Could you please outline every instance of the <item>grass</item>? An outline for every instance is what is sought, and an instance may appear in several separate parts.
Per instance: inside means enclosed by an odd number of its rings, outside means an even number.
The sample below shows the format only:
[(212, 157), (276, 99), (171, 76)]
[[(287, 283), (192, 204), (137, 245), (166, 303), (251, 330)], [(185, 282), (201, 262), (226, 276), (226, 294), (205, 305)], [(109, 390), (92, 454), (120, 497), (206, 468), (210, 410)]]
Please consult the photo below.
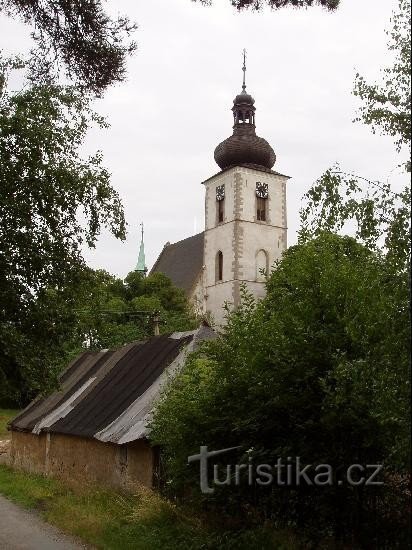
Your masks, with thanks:
[(15, 502), (25, 507), (38, 510), (45, 520), (69, 534), (80, 537), (83, 541), (101, 549), (144, 550), (174, 550), (181, 547), (190, 550), (220, 549), (225, 550), (267, 550), (294, 550), (300, 547), (293, 535), (262, 528), (237, 532), (218, 532), (202, 524), (199, 518), (186, 512), (147, 489), (140, 489), (136, 495), (121, 494), (94, 486), (82, 487), (70, 487), (50, 478), (15, 471), (9, 467), (0, 465), (0, 493)]
[[(0, 493), (21, 506), (38, 511), (45, 520), (69, 534), (79, 537), (85, 542), (101, 549), (148, 550), (184, 548), (188, 550), (206, 550), (210, 549), (235, 550), (271, 549), (282, 550), (292, 550), (300, 546), (289, 533), (280, 533), (264, 528), (234, 532), (221, 532), (203, 525), (199, 518), (168, 502), (152, 491), (143, 488), (135, 495), (123, 494), (89, 485), (85, 487), (69, 486), (50, 478), (16, 471), (4, 465), (0, 465)], [(11, 434), (7, 430), (7, 423), (20, 412), (12, 409), (0, 409), (0, 440), (9, 439)]]
[(0, 439), (10, 439), (10, 432), (8, 432), (7, 427), (7, 423), (18, 414), (19, 410), (9, 409), (0, 409)]

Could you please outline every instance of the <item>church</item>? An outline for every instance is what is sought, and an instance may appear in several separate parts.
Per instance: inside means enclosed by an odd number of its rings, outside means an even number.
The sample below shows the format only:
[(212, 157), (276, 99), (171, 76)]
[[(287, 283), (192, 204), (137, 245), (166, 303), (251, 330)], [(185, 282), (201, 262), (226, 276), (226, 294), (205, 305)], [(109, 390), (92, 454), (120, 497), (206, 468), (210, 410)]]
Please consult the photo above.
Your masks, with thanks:
[(286, 183), (289, 177), (273, 170), (276, 160), (275, 152), (266, 140), (256, 135), (256, 115), (255, 100), (246, 90), (246, 64), (244, 55), (242, 92), (236, 96), (233, 102), (233, 134), (216, 147), (213, 157), (221, 170), (203, 182), (205, 190), (205, 231), (172, 244), (166, 242), (150, 273), (161, 272), (168, 276), (176, 286), (184, 290), (195, 311), (210, 318), (217, 325), (224, 323), (225, 311), (222, 307), (226, 304), (231, 308), (236, 308), (240, 302), (240, 290), (243, 283), (255, 298), (262, 298), (265, 293), (265, 278), (276, 260), (280, 258), (287, 244)]

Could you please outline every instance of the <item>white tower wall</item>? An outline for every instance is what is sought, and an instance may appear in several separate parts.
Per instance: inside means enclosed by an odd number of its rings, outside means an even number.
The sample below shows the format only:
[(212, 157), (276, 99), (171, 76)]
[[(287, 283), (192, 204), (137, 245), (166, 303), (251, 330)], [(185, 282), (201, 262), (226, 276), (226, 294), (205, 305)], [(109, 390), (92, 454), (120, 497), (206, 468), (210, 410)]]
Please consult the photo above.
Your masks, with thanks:
[[(288, 177), (277, 173), (239, 166), (231, 168), (205, 181), (205, 231), (203, 284), (204, 288), (204, 309), (211, 314), (217, 324), (224, 322), (224, 311), (222, 306), (226, 302), (232, 307), (237, 307), (240, 302), (240, 284), (245, 283), (251, 293), (257, 298), (263, 297), (265, 293), (264, 277), (259, 273), (259, 267), (266, 263), (269, 271), (273, 268), (274, 262), (280, 258), (287, 245), (286, 188)], [(256, 182), (267, 184), (268, 192), (265, 222), (257, 219)], [(225, 188), (224, 211), (224, 222), (218, 222), (217, 211), (216, 188), (223, 184)], [(222, 281), (217, 278), (217, 255), (219, 251), (223, 254), (223, 266)]]

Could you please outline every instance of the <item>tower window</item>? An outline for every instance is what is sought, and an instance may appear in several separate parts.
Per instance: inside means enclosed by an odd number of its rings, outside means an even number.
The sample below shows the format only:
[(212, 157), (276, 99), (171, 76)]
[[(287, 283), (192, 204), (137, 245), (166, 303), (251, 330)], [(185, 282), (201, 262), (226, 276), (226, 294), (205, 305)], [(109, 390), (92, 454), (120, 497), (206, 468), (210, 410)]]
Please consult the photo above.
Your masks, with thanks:
[(223, 255), (221, 251), (218, 251), (218, 252), (216, 256), (216, 282), (224, 280), (223, 279)]
[(217, 223), (222, 223), (224, 220), (224, 199), (217, 201)]
[(216, 189), (216, 198), (217, 204), (216, 217), (217, 223), (222, 223), (224, 220), (224, 206), (225, 192), (225, 188), (224, 184), (219, 186)]
[(267, 203), (267, 199), (261, 197), (257, 197), (256, 200), (256, 217), (258, 221), (266, 221), (267, 216), (266, 213)]
[(256, 257), (256, 281), (260, 282), (264, 282), (268, 273), (269, 264), (267, 252), (262, 249), (257, 252)]

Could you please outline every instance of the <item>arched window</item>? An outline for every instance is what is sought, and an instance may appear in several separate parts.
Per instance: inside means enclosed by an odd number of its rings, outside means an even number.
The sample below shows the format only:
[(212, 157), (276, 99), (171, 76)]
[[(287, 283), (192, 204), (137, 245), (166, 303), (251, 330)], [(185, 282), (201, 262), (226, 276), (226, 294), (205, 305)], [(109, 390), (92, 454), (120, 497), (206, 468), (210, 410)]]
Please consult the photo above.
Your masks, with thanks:
[(218, 251), (216, 255), (216, 282), (224, 280), (223, 279), (223, 255), (221, 251)]
[(262, 249), (257, 252), (256, 257), (256, 280), (260, 282), (265, 281), (267, 276), (269, 267), (268, 262), (268, 253)]

